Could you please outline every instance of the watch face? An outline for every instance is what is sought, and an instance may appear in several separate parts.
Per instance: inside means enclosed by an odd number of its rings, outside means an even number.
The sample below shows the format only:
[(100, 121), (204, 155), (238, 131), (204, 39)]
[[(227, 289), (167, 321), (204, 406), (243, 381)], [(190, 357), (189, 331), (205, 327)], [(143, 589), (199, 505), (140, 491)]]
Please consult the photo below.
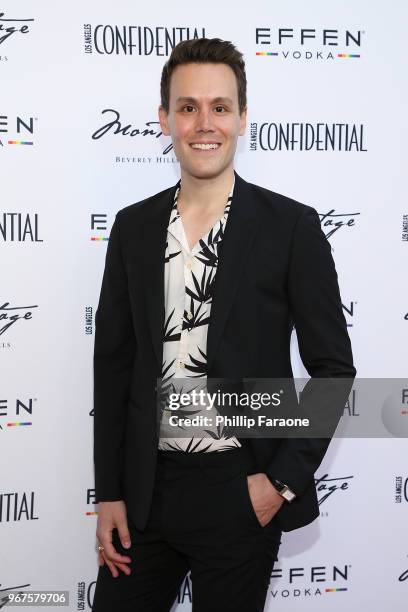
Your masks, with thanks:
[(291, 501), (295, 498), (295, 494), (289, 490), (286, 490), (285, 492), (284, 490), (282, 494), (284, 498), (285, 497), (286, 500)]
[(288, 501), (292, 501), (296, 496), (289, 488), (288, 486), (281, 482), (277, 480), (272, 480), (272, 483), (276, 489), (280, 494), (283, 497)]

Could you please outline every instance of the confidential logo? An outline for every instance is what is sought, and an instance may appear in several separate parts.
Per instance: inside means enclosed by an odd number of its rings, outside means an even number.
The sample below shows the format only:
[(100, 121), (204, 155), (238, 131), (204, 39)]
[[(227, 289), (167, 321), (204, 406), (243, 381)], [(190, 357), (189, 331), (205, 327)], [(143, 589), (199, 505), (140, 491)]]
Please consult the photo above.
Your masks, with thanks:
[(43, 242), (43, 240), (39, 234), (39, 217), (38, 213), (28, 213), (4, 212), (0, 214), (0, 241), (9, 242)]
[(333, 60), (361, 58), (361, 49), (364, 30), (312, 28), (285, 28), (257, 27), (255, 31), (256, 55), (262, 57), (279, 58), (285, 60)]
[(364, 124), (344, 123), (308, 123), (298, 122), (288, 123), (266, 122), (251, 122), (250, 127), (250, 150), (255, 151), (259, 150), (264, 151), (339, 151), (348, 152), (353, 151), (366, 152), (364, 137)]
[(95, 26), (91, 24), (84, 24), (84, 51), (88, 54), (94, 53), (111, 55), (168, 56), (172, 50), (180, 41), (205, 37), (205, 28), (191, 27), (155, 27), (128, 25), (99, 24)]
[(38, 517), (35, 512), (35, 494), (34, 490), (29, 492), (18, 492), (0, 493), (0, 523), (5, 522), (16, 522), (24, 520), (38, 520)]

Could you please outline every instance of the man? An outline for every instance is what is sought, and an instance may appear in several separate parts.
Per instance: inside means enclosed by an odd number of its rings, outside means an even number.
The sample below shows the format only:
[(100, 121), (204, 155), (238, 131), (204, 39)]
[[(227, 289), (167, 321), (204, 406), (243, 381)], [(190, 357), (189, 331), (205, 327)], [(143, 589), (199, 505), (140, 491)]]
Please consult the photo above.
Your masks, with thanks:
[(97, 533), (100, 565), (94, 599), (94, 611), (169, 611), (186, 574), (191, 569), (194, 612), (263, 611), (270, 577), (283, 532), (307, 525), (319, 515), (313, 476), (327, 449), (330, 438), (241, 438), (218, 429), (199, 428), (193, 436), (172, 434), (163, 410), (158, 421), (156, 405), (157, 379), (172, 383), (190, 381), (206, 384), (214, 379), (293, 378), (290, 360), (290, 335), (295, 324), (302, 360), (311, 377), (355, 377), (355, 370), (330, 247), (323, 233), (316, 210), (243, 180), (233, 169), (238, 136), (245, 133), (247, 111), (245, 65), (241, 54), (231, 43), (217, 39), (195, 39), (176, 45), (162, 73), (159, 115), (162, 133), (171, 137), (181, 170), (181, 180), (173, 187), (118, 212), (111, 231), (99, 303), (96, 315), (94, 411), (94, 448), (96, 493), (99, 509)]

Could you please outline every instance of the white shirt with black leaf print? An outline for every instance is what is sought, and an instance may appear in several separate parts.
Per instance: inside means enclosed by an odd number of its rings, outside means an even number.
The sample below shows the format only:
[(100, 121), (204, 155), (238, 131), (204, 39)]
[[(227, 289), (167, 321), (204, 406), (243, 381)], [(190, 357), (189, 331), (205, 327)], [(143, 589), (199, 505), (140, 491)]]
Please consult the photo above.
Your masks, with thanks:
[[(163, 355), (161, 391), (167, 392), (187, 393), (193, 389), (206, 391), (207, 365), (206, 345), (214, 282), (218, 263), (218, 249), (223, 237), (233, 196), (234, 184), (233, 184), (225, 206), (223, 215), (203, 237), (190, 250), (177, 204), (180, 186), (176, 191), (168, 225), (165, 258), (165, 319), (163, 339)], [(227, 450), (242, 446), (223, 424), (189, 428), (181, 430), (182, 425), (175, 426), (169, 424), (169, 416), (190, 417), (199, 415), (206, 416), (218, 414), (213, 410), (208, 412), (204, 406), (183, 406), (174, 411), (166, 407), (162, 410), (158, 449), (188, 452), (210, 452)], [(177, 437), (178, 432), (184, 431), (184, 436)]]

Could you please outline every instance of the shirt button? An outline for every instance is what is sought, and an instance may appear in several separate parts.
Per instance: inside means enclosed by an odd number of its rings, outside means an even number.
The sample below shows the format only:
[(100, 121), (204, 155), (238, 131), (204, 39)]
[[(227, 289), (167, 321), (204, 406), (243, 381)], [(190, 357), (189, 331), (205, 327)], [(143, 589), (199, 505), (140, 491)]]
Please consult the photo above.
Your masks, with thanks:
[(181, 361), (179, 361), (179, 367), (184, 368), (185, 364)]
[(187, 318), (189, 319), (193, 318), (191, 317), (193, 316), (191, 312), (188, 312), (187, 314)]
[(189, 269), (191, 269), (192, 265), (192, 261), (190, 260), (186, 262), (186, 267)]

